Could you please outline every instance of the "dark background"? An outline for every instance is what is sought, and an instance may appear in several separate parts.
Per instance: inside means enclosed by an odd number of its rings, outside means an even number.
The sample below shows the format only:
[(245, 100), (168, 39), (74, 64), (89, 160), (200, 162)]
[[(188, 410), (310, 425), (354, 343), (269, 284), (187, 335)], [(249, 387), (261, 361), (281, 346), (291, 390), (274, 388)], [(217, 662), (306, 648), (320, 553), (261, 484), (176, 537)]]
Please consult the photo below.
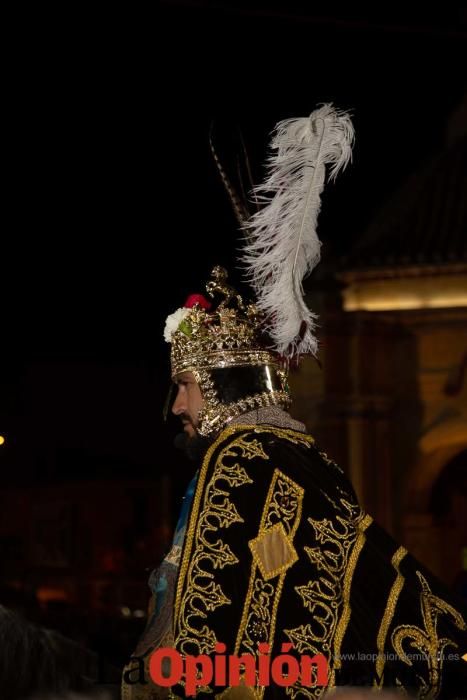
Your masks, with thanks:
[(325, 252), (332, 240), (337, 253), (350, 246), (391, 192), (444, 141), (447, 118), (465, 92), (466, 16), (465, 3), (444, 3), (431, 10), (406, 4), (403, 10), (384, 2), (369, 11), (326, 9), (315, 3), (163, 2), (157, 16), (110, 13), (22, 16), (10, 24), (10, 49), (4, 69), (6, 87), (3, 113), (9, 123), (3, 134), (7, 157), (2, 256), (2, 346), (24, 356), (126, 358), (155, 364), (161, 320), (184, 300), (185, 291), (200, 286), (212, 261), (231, 260), (239, 236), (210, 154), (207, 134), (214, 119), (216, 146), (228, 167), (230, 154), (222, 150), (237, 126), (242, 128), (257, 179), (267, 152), (268, 134), (279, 119), (306, 114), (326, 100), (353, 113), (356, 136), (353, 164), (326, 193), (321, 226)]
[[(40, 491), (45, 486), (96, 480), (112, 484), (169, 475), (167, 528), (171, 529), (190, 470), (172, 447), (176, 426), (165, 427), (160, 416), (169, 381), (167, 347), (161, 340), (165, 317), (184, 302), (187, 293), (201, 291), (213, 263), (233, 267), (240, 236), (209, 150), (209, 128), (226, 168), (235, 174), (239, 127), (247, 145), (255, 180), (261, 180), (270, 132), (279, 119), (306, 115), (323, 101), (352, 112), (356, 135), (353, 163), (325, 193), (319, 227), (324, 263), (347, 254), (392, 192), (445, 142), (449, 117), (465, 93), (467, 18), (465, 3), (442, 3), (429, 10), (425, 5), (381, 3), (371, 10), (341, 9), (334, 4), (257, 2), (162, 2), (157, 15), (136, 10), (25, 10), (8, 19), (2, 93), (4, 174), (0, 293), (0, 432), (7, 439), (0, 451), (0, 466), (4, 486), (16, 489), (18, 519), (27, 520), (31, 514), (21, 509), (21, 489)], [(132, 494), (133, 522), (125, 532), (127, 551), (139, 532), (149, 532), (160, 515), (146, 506), (140, 491)], [(165, 539), (155, 554), (146, 549), (142, 559), (133, 558), (136, 580), (143, 582), (166, 545)], [(118, 516), (110, 498), (102, 500), (102, 518), (93, 525), (97, 529)], [(7, 562), (2, 569), (5, 581), (14, 569)], [(105, 635), (93, 640), (94, 647), (107, 644)], [(121, 647), (112, 658), (121, 661)]]

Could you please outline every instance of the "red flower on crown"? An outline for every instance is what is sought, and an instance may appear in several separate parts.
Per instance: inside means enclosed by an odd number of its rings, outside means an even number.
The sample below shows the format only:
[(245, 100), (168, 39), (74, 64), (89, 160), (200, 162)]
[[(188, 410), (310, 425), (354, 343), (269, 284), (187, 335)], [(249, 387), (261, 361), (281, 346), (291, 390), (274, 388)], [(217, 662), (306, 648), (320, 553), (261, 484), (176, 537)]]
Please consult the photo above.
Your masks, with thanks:
[(203, 295), (199, 294), (192, 294), (188, 296), (183, 308), (193, 308), (195, 304), (199, 304), (199, 306), (205, 310), (209, 310), (212, 305)]

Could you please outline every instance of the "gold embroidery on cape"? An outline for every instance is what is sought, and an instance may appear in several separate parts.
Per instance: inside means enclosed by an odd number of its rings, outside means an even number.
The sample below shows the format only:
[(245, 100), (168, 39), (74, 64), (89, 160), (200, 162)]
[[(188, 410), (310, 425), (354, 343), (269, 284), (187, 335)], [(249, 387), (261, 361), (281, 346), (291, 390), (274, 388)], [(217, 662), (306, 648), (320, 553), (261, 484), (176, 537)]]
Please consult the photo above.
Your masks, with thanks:
[(377, 637), (377, 644), (378, 654), (376, 664), (376, 673), (377, 677), (374, 683), (374, 687), (383, 687), (385, 657), (384, 650), (388, 631), (394, 615), (396, 606), (405, 581), (403, 576), (400, 571), (400, 564), (408, 551), (401, 545), (391, 559), (391, 564), (397, 572), (397, 575), (390, 590)]
[(249, 542), (249, 546), (255, 563), (258, 567), (263, 577), (263, 579), (267, 581), (288, 569), (298, 558), (295, 548), (286, 534), (284, 527), (281, 522), (264, 531), (256, 538)]
[(394, 649), (402, 661), (412, 667), (412, 662), (409, 652), (404, 651), (404, 642), (408, 641), (408, 646), (419, 651), (424, 656), (427, 663), (428, 678), (418, 677), (421, 683), (418, 697), (422, 700), (436, 700), (441, 689), (441, 675), (444, 657), (444, 649), (448, 646), (458, 647), (457, 643), (447, 638), (439, 638), (437, 630), (438, 617), (442, 614), (448, 614), (453, 620), (457, 628), (461, 630), (467, 630), (466, 623), (460, 613), (445, 601), (433, 594), (424, 576), (417, 570), (417, 575), (421, 584), (420, 601), (424, 630), (414, 625), (400, 625), (393, 632), (391, 638)]
[[(258, 642), (267, 642), (272, 646), (274, 638), (276, 614), (286, 572), (291, 564), (285, 564), (276, 571), (275, 576), (280, 576), (275, 582), (265, 581), (254, 557), (252, 564), (249, 586), (241, 622), (237, 636), (235, 654), (248, 652), (256, 655)], [(304, 491), (301, 487), (279, 470), (275, 468), (264, 507), (259, 529), (259, 538), (280, 523), (289, 542), (291, 544), (300, 521)]]
[[(224, 478), (231, 487), (253, 482), (238, 463), (228, 468), (222, 461), (228, 457), (269, 459), (260, 442), (254, 439), (254, 434), (268, 433), (309, 448), (315, 441), (311, 436), (291, 429), (255, 425), (237, 424), (223, 430), (205, 455), (196, 487), (189, 523), (186, 533), (178, 579), (174, 611), (174, 629), (177, 633), (174, 647), (183, 653), (183, 647), (190, 642), (195, 643), (199, 654), (212, 652), (217, 640), (214, 633), (206, 624), (200, 630), (190, 626), (190, 618), (197, 616), (207, 618), (206, 613), (198, 609), (203, 606), (207, 611), (231, 602), (213, 582), (214, 575), (201, 569), (199, 564), (203, 561), (221, 567), (234, 561), (225, 562), (217, 559), (218, 554), (205, 545), (207, 533), (243, 520), (228, 499), (229, 494), (216, 486), (216, 482)], [(273, 493), (273, 479), (265, 502), (270, 502), (271, 508), (263, 510), (263, 528), (271, 527), (277, 522), (282, 522), (291, 542), (300, 521), (303, 490), (284, 474), (277, 494)], [(280, 575), (275, 586), (275, 597), (271, 609), (263, 607), (264, 602), (272, 598), (268, 582), (264, 582), (261, 576), (257, 578), (257, 587), (254, 586), (256, 565), (253, 564), (243, 615), (238, 634), (235, 653), (238, 653), (250, 606), (255, 608), (259, 624), (263, 624), (271, 631), (266, 638), (273, 640), (278, 606), (286, 573)], [(206, 477), (213, 454), (229, 437), (246, 430), (251, 431), (230, 442), (219, 454), (211, 480), (205, 487)], [(206, 590), (209, 585), (215, 595), (214, 608)], [(263, 687), (258, 694), (254, 691), (256, 697), (261, 698), (264, 692)], [(297, 507), (296, 523), (290, 524)], [(209, 520), (209, 515), (218, 520), (216, 524)], [(212, 579), (208, 586), (202, 584), (208, 579)], [(224, 496), (224, 500), (219, 502), (218, 496)], [(216, 545), (222, 546), (222, 542), (217, 540)], [(210, 692), (210, 688), (203, 688), (204, 691)], [(236, 562), (236, 556), (229, 551)]]
[[(235, 647), (235, 654), (249, 653), (256, 655), (258, 651), (258, 643), (268, 643), (273, 647), (278, 607), (287, 571), (298, 558), (293, 544), (293, 540), (301, 518), (304, 489), (286, 475), (276, 468), (273, 475), (264, 506), (260, 524), (258, 537), (248, 542), (253, 556), (249, 585)], [(261, 686), (254, 686), (254, 697), (260, 700), (263, 696), (265, 688)], [(273, 430), (276, 432), (286, 433), (285, 437), (289, 438), (299, 434), (293, 432)], [(281, 548), (279, 556), (277, 552), (278, 542)], [(276, 553), (271, 552), (275, 545)]]
[(350, 596), (352, 582), (357, 562), (366, 540), (365, 530), (372, 524), (373, 520), (370, 515), (366, 515), (357, 527), (358, 536), (351, 553), (345, 573), (343, 589), (343, 597), (344, 607), (336, 631), (334, 642), (334, 667), (338, 669), (341, 667), (340, 653), (341, 647), (350, 618), (351, 613)]
[[(229, 431), (224, 431), (207, 453), (198, 480), (177, 589), (177, 600), (175, 618), (176, 630), (175, 647), (180, 653), (201, 654), (211, 653), (218, 640), (213, 630), (206, 624), (202, 625), (201, 621), (207, 618), (207, 613), (231, 602), (215, 579), (214, 571), (238, 563), (238, 559), (227, 544), (219, 537), (221, 529), (244, 521), (229, 497), (230, 493), (226, 488), (236, 488), (253, 482), (239, 460), (250, 460), (254, 458), (268, 459), (260, 443), (249, 434), (232, 439), (219, 453), (209, 482), (204, 486), (207, 469), (213, 452)], [(181, 593), (186, 576), (186, 585), (182, 597)]]
[[(325, 518), (321, 520), (307, 519), (314, 530), (317, 546), (304, 548), (311, 562), (316, 566), (318, 577), (310, 581), (305, 585), (295, 587), (305, 608), (311, 613), (311, 621), (296, 628), (284, 631), (298, 653), (311, 655), (322, 654), (326, 657), (330, 673), (329, 686), (334, 686), (334, 668), (340, 668), (340, 649), (350, 617), (350, 592), (353, 576), (359, 556), (366, 540), (365, 531), (372, 522), (371, 516), (365, 515), (358, 504), (352, 504), (342, 498), (340, 503), (347, 515), (337, 515), (334, 521)], [(300, 695), (314, 699), (320, 698), (327, 689), (319, 686), (307, 688), (296, 683), (286, 688), (286, 693), (294, 698)]]

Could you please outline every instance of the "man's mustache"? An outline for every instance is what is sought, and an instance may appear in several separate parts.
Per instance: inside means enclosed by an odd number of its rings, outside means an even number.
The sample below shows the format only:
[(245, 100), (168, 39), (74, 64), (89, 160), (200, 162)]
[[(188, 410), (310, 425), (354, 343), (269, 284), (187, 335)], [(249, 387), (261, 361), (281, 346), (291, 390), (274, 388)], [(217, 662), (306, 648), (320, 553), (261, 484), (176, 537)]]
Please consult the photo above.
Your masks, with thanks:
[(196, 427), (191, 417), (187, 414), (180, 414), (179, 418), (181, 419), (183, 425), (188, 424), (186, 423), (190, 424), (195, 430)]

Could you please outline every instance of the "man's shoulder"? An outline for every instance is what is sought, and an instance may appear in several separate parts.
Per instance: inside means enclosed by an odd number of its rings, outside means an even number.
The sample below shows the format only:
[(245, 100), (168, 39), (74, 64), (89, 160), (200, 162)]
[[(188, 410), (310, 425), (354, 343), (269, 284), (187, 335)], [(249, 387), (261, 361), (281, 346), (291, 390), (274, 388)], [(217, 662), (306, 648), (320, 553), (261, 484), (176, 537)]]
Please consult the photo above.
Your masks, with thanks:
[(227, 428), (219, 435), (210, 454), (214, 456), (226, 452), (242, 457), (262, 456), (272, 463), (286, 469), (287, 465), (310, 464), (320, 464), (325, 468), (329, 464), (338, 469), (317, 446), (314, 438), (310, 433), (268, 424), (237, 424)]
[(247, 425), (243, 424), (236, 424), (225, 429), (218, 437), (213, 455), (216, 462), (219, 455), (228, 455), (241, 462), (245, 460), (251, 463), (255, 462), (255, 470), (264, 470), (266, 474), (276, 468), (305, 488), (332, 493), (337, 492), (348, 495), (349, 500), (356, 501), (355, 493), (342, 468), (323, 451), (310, 433), (264, 424)]
[(315, 441), (312, 435), (306, 432), (270, 424), (248, 424), (236, 423), (235, 425), (229, 426), (222, 431), (219, 435), (216, 442), (220, 446), (239, 444), (249, 442), (258, 442), (271, 449), (279, 449), (290, 446), (295, 446), (307, 449), (315, 445)]

